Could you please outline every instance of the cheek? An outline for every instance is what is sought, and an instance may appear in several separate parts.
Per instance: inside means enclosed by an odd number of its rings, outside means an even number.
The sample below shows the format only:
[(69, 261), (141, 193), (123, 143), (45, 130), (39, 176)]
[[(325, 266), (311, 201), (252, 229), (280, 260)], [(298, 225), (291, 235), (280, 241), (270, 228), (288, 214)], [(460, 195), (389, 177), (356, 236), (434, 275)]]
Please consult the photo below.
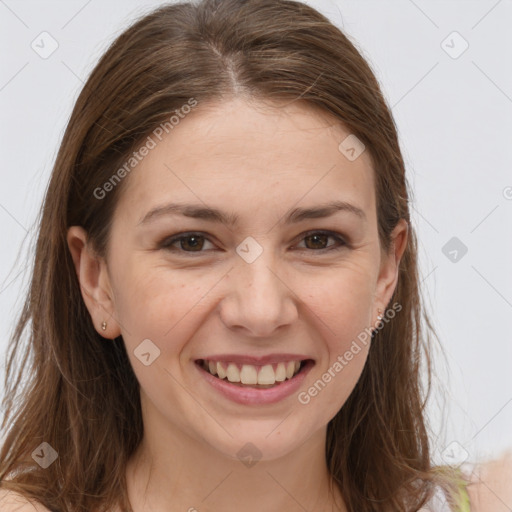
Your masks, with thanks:
[[(201, 299), (207, 293), (209, 278), (185, 279), (185, 273), (175, 272), (162, 268), (143, 268), (141, 264), (138, 268), (129, 269), (119, 281), (118, 295), (121, 299), (116, 305), (116, 310), (121, 326), (122, 334), (129, 359), (142, 389), (150, 396), (152, 401), (165, 408), (167, 403), (177, 403), (184, 390), (175, 381), (183, 381), (179, 358), (192, 334), (194, 326), (191, 322), (201, 307)], [(194, 283), (206, 283), (201, 286)], [(145, 360), (143, 355), (149, 353)]]
[(306, 295), (308, 299), (307, 306), (317, 316), (316, 334), (324, 345), (326, 352), (315, 372), (315, 379), (308, 388), (302, 390), (303, 405), (309, 400), (325, 421), (329, 421), (341, 408), (353, 390), (363, 370), (366, 361), (371, 340), (370, 328), (373, 292), (370, 268), (362, 265), (351, 265), (331, 274), (329, 279), (317, 280), (312, 290)]
[(371, 333), (368, 318), (371, 307), (371, 293), (366, 289), (355, 289), (350, 287), (351, 281), (339, 282), (328, 296), (318, 297), (318, 304), (315, 308), (315, 313), (319, 318), (315, 334), (318, 338), (319, 345), (323, 345), (325, 351), (318, 362), (314, 376), (298, 397), (299, 403), (312, 408), (319, 424), (324, 424), (331, 420), (343, 406), (357, 384), (365, 365), (371, 341)]
[(201, 299), (207, 292), (210, 279), (197, 276), (197, 279), (191, 279), (189, 275), (178, 271), (172, 272), (163, 268), (146, 268), (142, 265), (126, 265), (123, 272), (118, 273), (116, 292), (116, 313), (122, 330), (126, 331), (127, 336), (123, 335), (130, 345), (139, 343), (144, 338), (154, 339), (155, 343), (162, 349), (165, 345), (163, 341), (170, 338), (179, 339), (173, 333), (194, 309), (200, 306)]
[(374, 290), (371, 269), (362, 265), (352, 265), (325, 274), (323, 277), (312, 280), (310, 277), (304, 281), (302, 289), (309, 291), (303, 296), (307, 297), (307, 306), (324, 322), (326, 329), (325, 338), (329, 340), (329, 345), (339, 346), (340, 351), (350, 337), (355, 336), (368, 325), (371, 320), (372, 302)]
[(306, 406), (310, 406), (315, 408), (315, 414), (321, 416), (319, 423), (324, 424), (328, 423), (339, 411), (352, 393), (360, 377), (367, 359), (368, 345), (360, 348), (358, 354), (352, 354), (350, 361), (346, 361), (343, 356), (333, 360), (308, 388), (304, 389), (299, 397), (299, 401)]

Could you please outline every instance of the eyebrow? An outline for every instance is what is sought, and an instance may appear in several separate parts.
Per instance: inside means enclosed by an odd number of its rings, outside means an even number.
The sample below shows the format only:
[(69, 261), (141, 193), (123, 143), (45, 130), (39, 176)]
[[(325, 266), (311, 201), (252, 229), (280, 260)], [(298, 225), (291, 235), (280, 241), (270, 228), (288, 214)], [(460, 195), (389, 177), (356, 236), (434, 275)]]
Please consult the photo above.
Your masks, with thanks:
[[(183, 204), (171, 203), (165, 205), (156, 207), (152, 209), (139, 221), (138, 225), (145, 224), (162, 216), (177, 215), (181, 215), (192, 218), (221, 223), (231, 226), (235, 226), (239, 221), (239, 215), (224, 212), (218, 209), (199, 204)], [(308, 208), (296, 208), (288, 212), (285, 218), (284, 222), (288, 224), (300, 222), (307, 219), (323, 218), (331, 216), (338, 212), (344, 212), (352, 214), (365, 221), (367, 220), (364, 210), (357, 206), (344, 201), (334, 201), (314, 207)]]

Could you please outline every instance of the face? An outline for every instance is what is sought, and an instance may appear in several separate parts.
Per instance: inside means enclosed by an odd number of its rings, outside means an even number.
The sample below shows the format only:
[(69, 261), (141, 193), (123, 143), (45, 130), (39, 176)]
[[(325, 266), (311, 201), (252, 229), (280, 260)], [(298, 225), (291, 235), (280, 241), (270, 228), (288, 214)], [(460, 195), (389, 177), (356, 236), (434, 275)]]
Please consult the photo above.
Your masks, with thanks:
[[(273, 107), (238, 99), (223, 103), (199, 106), (154, 147), (126, 179), (112, 227), (107, 261), (102, 260), (98, 280), (80, 278), (91, 293), (83, 295), (99, 333), (111, 339), (121, 334), (139, 384), (145, 419), (155, 418), (170, 431), (184, 435), (232, 457), (249, 441), (259, 449), (262, 459), (273, 459), (300, 447), (310, 436), (324, 434), (327, 424), (341, 408), (357, 382), (366, 361), (370, 340), (359, 341), (377, 322), (377, 308), (385, 309), (396, 285), (398, 261), (405, 246), (404, 227), (401, 223), (394, 233), (397, 250), (385, 255), (379, 245), (372, 164), (367, 150), (351, 161), (339, 149), (340, 143), (350, 134), (328, 117), (303, 105)], [(73, 227), (67, 237), (72, 250), (75, 231)], [(98, 328), (107, 319), (107, 332)], [(204, 368), (210, 365), (216, 377)], [(228, 382), (240, 379), (248, 384)]]

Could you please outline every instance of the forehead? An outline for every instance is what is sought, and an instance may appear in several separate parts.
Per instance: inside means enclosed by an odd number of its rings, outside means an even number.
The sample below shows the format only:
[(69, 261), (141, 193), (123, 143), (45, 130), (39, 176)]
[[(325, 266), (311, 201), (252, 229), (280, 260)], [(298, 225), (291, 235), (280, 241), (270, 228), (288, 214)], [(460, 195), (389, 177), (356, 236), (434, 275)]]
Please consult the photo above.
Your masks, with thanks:
[(350, 160), (340, 149), (340, 144), (351, 134), (341, 123), (330, 116), (301, 102), (291, 104), (277, 103), (272, 104), (238, 98), (220, 103), (199, 104), (159, 140), (151, 133), (155, 145), (128, 176), (120, 205), (127, 202), (133, 207), (133, 215), (139, 215), (151, 207), (173, 199), (192, 200), (222, 207), (238, 205), (252, 211), (259, 206), (277, 206), (284, 201), (304, 205), (339, 199), (353, 202), (370, 213), (374, 208), (373, 171), (369, 151), (364, 151), (356, 160)]

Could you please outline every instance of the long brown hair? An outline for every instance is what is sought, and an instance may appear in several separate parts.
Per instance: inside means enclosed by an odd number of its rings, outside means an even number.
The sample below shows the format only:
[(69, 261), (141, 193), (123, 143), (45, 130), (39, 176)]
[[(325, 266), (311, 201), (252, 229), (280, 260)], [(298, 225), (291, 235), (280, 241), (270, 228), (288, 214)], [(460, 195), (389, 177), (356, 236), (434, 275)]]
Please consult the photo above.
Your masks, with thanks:
[[(435, 483), (452, 490), (451, 476), (432, 467), (424, 410), (430, 387), (430, 344), (434, 330), (422, 302), (419, 286), (416, 237), (409, 218), (409, 191), (394, 121), (370, 66), (346, 36), (324, 16), (303, 3), (286, 0), (206, 0), (197, 4), (185, 3), (165, 5), (138, 20), (115, 40), (92, 72), (76, 102), (59, 150), (42, 209), (30, 288), (12, 338), (6, 369), (3, 428), (9, 427), (0, 455), (0, 485), (35, 499), (54, 512), (107, 511), (117, 504), (130, 511), (126, 493), (125, 466), (142, 438), (143, 430), (138, 383), (120, 337), (108, 344), (97, 332), (86, 309), (65, 236), (70, 225), (82, 225), (99, 256), (106, 257), (112, 217), (127, 177), (100, 200), (95, 193), (157, 127), (193, 98), (200, 105), (242, 95), (263, 100), (298, 101), (332, 115), (364, 143), (373, 159), (379, 239), (384, 250), (390, 248), (390, 234), (400, 218), (409, 223), (409, 242), (400, 263), (398, 283), (390, 303), (399, 303), (403, 309), (375, 335), (364, 370), (352, 394), (328, 426), (326, 452), (327, 465), (351, 512), (392, 512), (417, 510), (432, 494)], [(54, 463), (42, 470), (30, 455), (44, 441), (59, 453)], [(28, 339), (17, 375), (13, 375), (25, 331)], [(421, 385), (423, 368), (428, 377), (426, 386)]]

